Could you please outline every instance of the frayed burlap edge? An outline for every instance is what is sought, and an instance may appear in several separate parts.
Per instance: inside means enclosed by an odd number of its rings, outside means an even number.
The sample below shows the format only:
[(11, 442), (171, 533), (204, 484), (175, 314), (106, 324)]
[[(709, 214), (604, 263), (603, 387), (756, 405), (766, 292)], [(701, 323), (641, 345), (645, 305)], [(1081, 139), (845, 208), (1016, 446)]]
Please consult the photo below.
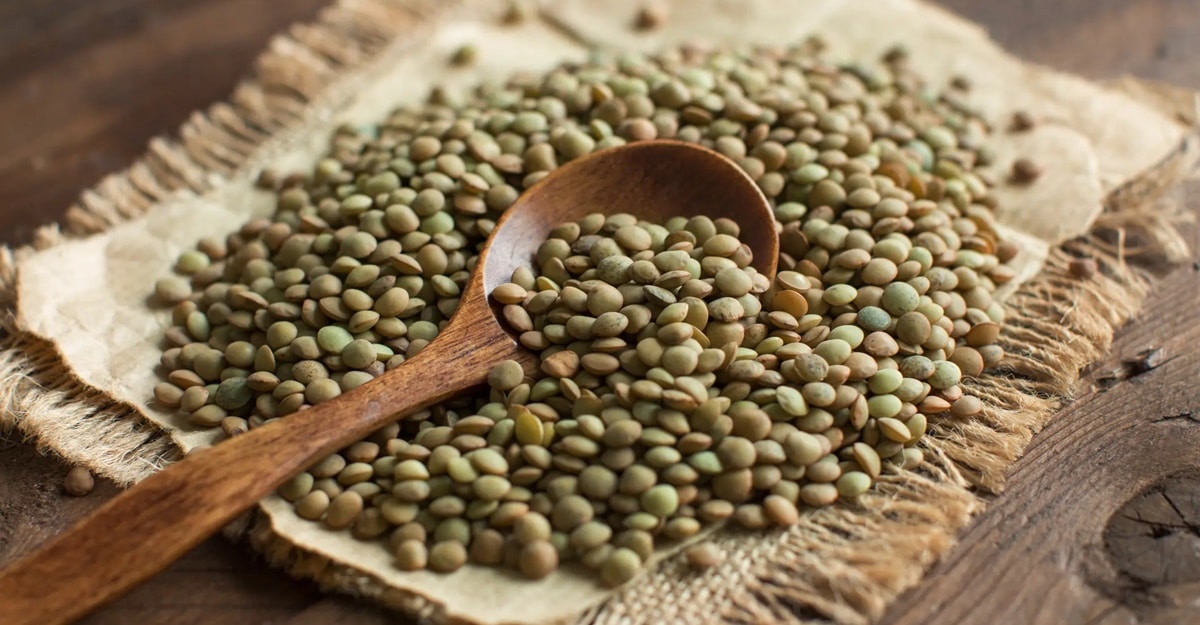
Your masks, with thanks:
[[(925, 449), (929, 462), (919, 470), (888, 473), (875, 490), (855, 503), (812, 512), (797, 526), (767, 535), (724, 530), (713, 537), (729, 554), (726, 564), (700, 574), (687, 572), (676, 557), (578, 619), (580, 623), (705, 622), (769, 623), (830, 622), (853, 624), (875, 621), (894, 597), (919, 581), (925, 570), (953, 545), (955, 535), (984, 504), (980, 494), (1002, 489), (1004, 470), (1017, 459), (1032, 437), (1070, 397), (1081, 369), (1107, 353), (1116, 329), (1136, 313), (1158, 270), (1185, 257), (1187, 250), (1175, 227), (1184, 214), (1172, 192), (1195, 165), (1197, 151), (1191, 141), (1155, 171), (1116, 191), (1091, 235), (1053, 250), (1041, 274), (1008, 299), (1009, 317), (1001, 341), (1008, 355), (1002, 367), (965, 385), (988, 406), (981, 416), (966, 420), (932, 419)], [(275, 39), (257, 63), (254, 77), (239, 86), (230, 99), (190, 118), (175, 140), (155, 139), (144, 157), (127, 170), (104, 179), (67, 212), (65, 232), (54, 226), (41, 229), (30, 249), (0, 248), (0, 431), (14, 429), (37, 444), (123, 484), (133, 483), (180, 457), (165, 435), (129, 409), (68, 376), (51, 344), (20, 333), (14, 325), (15, 265), (18, 257), (71, 238), (99, 232), (138, 215), (173, 193), (205, 193), (237, 170), (263, 141), (300, 122), (304, 109), (341, 73), (363, 65), (430, 13), (434, 4), (380, 0), (342, 0), (309, 23)], [(228, 534), (245, 536), (268, 561), (296, 576), (314, 579), (327, 589), (343, 591), (437, 621), (447, 620), (438, 606), (325, 557), (300, 550), (274, 531), (265, 516), (257, 513), (230, 526)], [(1095, 258), (1102, 271), (1085, 281), (1071, 275), (1068, 265), (1076, 255)]]

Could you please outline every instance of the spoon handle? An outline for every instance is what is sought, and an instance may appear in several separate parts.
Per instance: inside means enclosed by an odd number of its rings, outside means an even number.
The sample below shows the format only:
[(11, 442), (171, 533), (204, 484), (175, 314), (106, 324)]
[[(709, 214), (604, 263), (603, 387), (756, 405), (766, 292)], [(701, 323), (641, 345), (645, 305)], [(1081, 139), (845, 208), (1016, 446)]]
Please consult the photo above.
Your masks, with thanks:
[(164, 568), (315, 461), (365, 437), (400, 414), (408, 414), (483, 382), (491, 366), (505, 358), (530, 359), (495, 323), (453, 323), (419, 355), (376, 380), (325, 403), (272, 422), (198, 452), (138, 483), (32, 554), (0, 571), (0, 623), (7, 625), (63, 625), (120, 596)]

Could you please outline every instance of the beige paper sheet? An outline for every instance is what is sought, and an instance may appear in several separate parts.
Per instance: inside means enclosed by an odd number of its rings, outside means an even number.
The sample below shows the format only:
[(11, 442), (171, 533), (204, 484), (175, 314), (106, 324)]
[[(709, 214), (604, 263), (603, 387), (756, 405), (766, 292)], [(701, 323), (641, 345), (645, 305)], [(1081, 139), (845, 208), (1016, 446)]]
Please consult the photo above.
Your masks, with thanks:
[[(1184, 129), (1149, 108), (1080, 80), (1021, 63), (988, 41), (976, 26), (912, 0), (875, 0), (868, 11), (855, 0), (706, 0), (673, 2), (666, 27), (651, 33), (634, 33), (630, 28), (639, 1), (565, 0), (546, 4), (554, 24), (539, 21), (503, 28), (495, 20), (499, 3), (466, 1), (457, 18), (427, 34), (429, 42), (403, 54), (387, 54), (362, 76), (347, 76), (344, 84), (310, 110), (306, 127), (266, 144), (250, 165), (206, 197), (181, 196), (103, 235), (57, 246), (28, 258), (19, 268), (20, 327), (55, 342), (76, 375), (84, 382), (134, 406), (169, 431), (183, 450), (213, 442), (212, 433), (192, 431), (150, 401), (166, 314), (145, 306), (155, 278), (168, 272), (170, 260), (201, 237), (232, 231), (250, 216), (270, 211), (270, 196), (252, 188), (252, 179), (263, 162), (307, 168), (323, 150), (330, 129), (337, 123), (376, 121), (398, 103), (419, 101), (433, 84), (464, 85), (503, 77), (515, 70), (541, 70), (586, 53), (579, 41), (649, 50), (688, 40), (788, 44), (820, 31), (842, 55), (872, 58), (894, 43), (907, 43), (920, 70), (936, 82), (956, 73), (970, 74), (976, 86), (974, 101), (1000, 129), (1015, 109), (1029, 110), (1048, 121), (1029, 134), (997, 133), (996, 149), (1003, 160), (1027, 154), (1043, 162), (1047, 172), (1035, 186), (1001, 188), (1001, 221), (1023, 242), (1021, 277), (1033, 276), (1050, 245), (1087, 231), (1107, 192), (1166, 157), (1181, 142)], [(609, 595), (590, 580), (566, 571), (535, 584), (471, 566), (449, 576), (403, 573), (393, 568), (385, 550), (299, 519), (285, 502), (271, 497), (261, 505), (277, 531), (302, 547), (356, 567), (363, 575), (418, 594), (445, 606), (449, 617), (480, 623), (562, 622)], [(480, 47), (479, 63), (470, 69), (447, 68), (449, 52), (468, 41)]]

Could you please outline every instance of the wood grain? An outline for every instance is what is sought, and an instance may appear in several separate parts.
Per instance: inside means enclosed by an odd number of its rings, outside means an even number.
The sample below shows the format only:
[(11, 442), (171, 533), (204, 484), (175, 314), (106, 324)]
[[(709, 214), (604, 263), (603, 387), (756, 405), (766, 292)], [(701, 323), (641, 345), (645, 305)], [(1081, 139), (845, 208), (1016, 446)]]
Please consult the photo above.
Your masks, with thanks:
[(0, 239), (13, 243), (29, 242), (36, 227), (57, 220), (84, 189), (141, 155), (152, 136), (173, 132), (194, 111), (228, 96), (237, 80), (245, 75), (271, 35), (298, 21), (310, 20), (328, 0), (99, 0), (57, 0), (53, 2), (10, 0), (0, 4), (0, 119), (5, 120), (0, 134), (0, 187), (4, 202), (0, 210)]
[[(1164, 346), (1165, 364), (1142, 375), (1120, 377), (1104, 390), (1086, 390), (1036, 438), (1026, 457), (1013, 466), (1009, 488), (963, 535), (961, 544), (920, 588), (901, 598), (884, 623), (1172, 623), (1200, 623), (1199, 591), (1187, 576), (1198, 558), (1187, 548), (1197, 525), (1194, 517), (1182, 525), (1153, 503), (1155, 492), (1167, 493), (1182, 511), (1200, 491), (1183, 466), (1194, 457), (1200, 390), (1195, 386), (1197, 329), (1200, 325), (1200, 274), (1187, 267), (1171, 276), (1157, 291), (1160, 302), (1122, 332), (1111, 359), (1092, 368), (1091, 383), (1126, 368), (1121, 362), (1152, 346)], [(9, 124), (0, 133), (0, 241), (28, 241), (32, 227), (55, 220), (79, 191), (141, 153), (149, 137), (175, 128), (192, 110), (226, 95), (270, 34), (294, 20), (308, 19), (323, 0), (87, 0), (10, 0), (0, 4), (0, 108)], [(941, 4), (983, 23), (1003, 45), (1032, 60), (1099, 79), (1129, 73), (1200, 89), (1200, 5), (1192, 0), (1011, 0), (942, 0)], [(346, 598), (322, 595), (310, 584), (268, 569), (256, 556), (223, 540), (210, 539), (142, 587), (82, 622), (91, 625), (249, 625), (253, 624), (322, 625), (396, 622), (394, 617)], [(75, 499), (60, 493), (66, 466), (14, 440), (0, 443), (0, 565), (29, 551), (114, 496), (115, 488), (102, 482), (91, 496)], [(1173, 578), (1153, 579), (1121, 557), (1118, 536), (1138, 534), (1119, 518), (1148, 519), (1149, 536), (1171, 545)]]

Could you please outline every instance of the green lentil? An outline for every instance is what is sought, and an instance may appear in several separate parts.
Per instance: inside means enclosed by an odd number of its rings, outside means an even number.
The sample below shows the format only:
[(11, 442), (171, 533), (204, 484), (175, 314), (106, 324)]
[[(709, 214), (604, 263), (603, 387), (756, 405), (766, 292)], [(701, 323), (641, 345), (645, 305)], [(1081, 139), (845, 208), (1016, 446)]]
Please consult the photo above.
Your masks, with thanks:
[(467, 552), (462, 542), (451, 540), (436, 543), (429, 549), (428, 558), (428, 566), (431, 570), (442, 573), (452, 572), (462, 567), (467, 562)]
[(557, 569), (559, 562), (559, 551), (549, 540), (537, 540), (524, 545), (521, 549), (518, 561), (518, 568), (525, 577), (535, 580), (545, 578)]
[(609, 556), (600, 568), (600, 578), (609, 587), (619, 586), (632, 579), (637, 575), (642, 565), (642, 560), (633, 550), (625, 548), (617, 548)]
[(686, 560), (691, 567), (699, 569), (705, 569), (714, 567), (722, 563), (725, 558), (724, 552), (715, 544), (709, 541), (705, 541), (689, 547), (685, 553)]

